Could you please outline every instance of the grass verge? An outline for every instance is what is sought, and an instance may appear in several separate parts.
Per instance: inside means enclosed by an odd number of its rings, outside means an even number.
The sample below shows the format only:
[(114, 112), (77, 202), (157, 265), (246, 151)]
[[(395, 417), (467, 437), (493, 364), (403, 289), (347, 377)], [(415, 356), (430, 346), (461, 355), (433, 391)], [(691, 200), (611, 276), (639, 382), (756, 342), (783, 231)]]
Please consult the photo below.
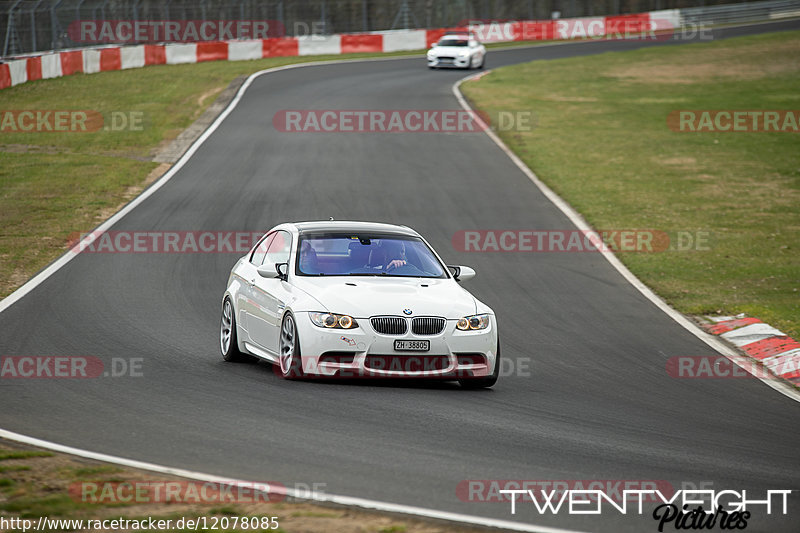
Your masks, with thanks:
[(658, 229), (670, 234), (708, 232), (709, 244), (684, 251), (617, 254), (629, 269), (675, 308), (687, 314), (733, 314), (744, 312), (774, 325), (795, 338), (800, 338), (800, 139), (799, 133), (675, 132), (667, 126), (667, 115), (677, 110), (800, 110), (800, 32), (784, 32), (712, 42), (532, 63), (499, 69), (475, 81), (463, 84), (462, 91), (475, 106), (495, 117), (499, 111), (533, 111), (536, 126), (528, 131), (499, 131), (501, 138), (539, 177), (575, 208), (597, 229)]
[[(0, 440), (0, 463), (5, 469), (0, 477), (0, 519), (18, 518), (33, 520), (34, 526), (40, 517), (73, 520), (72, 527), (50, 527), (48, 531), (89, 531), (87, 521), (122, 519), (137, 520), (171, 520), (174, 527), (179, 519), (205, 520), (205, 524), (219, 526), (215, 531), (274, 532), (304, 532), (315, 531), (350, 532), (467, 533), (476, 529), (409, 517), (403, 517), (334, 506), (325, 506), (297, 500), (269, 501), (257, 497), (250, 491), (219, 491), (202, 483), (103, 463), (59, 453), (41, 452), (31, 447), (10, 441)], [(229, 526), (236, 517), (240, 522), (245, 516), (261, 526), (261, 517), (276, 517), (277, 528), (225, 527), (221, 519), (226, 516)], [(76, 520), (83, 520), (83, 528), (74, 527)], [(23, 529), (12, 527), (3, 531), (16, 532)], [(173, 527), (169, 531), (193, 530)]]

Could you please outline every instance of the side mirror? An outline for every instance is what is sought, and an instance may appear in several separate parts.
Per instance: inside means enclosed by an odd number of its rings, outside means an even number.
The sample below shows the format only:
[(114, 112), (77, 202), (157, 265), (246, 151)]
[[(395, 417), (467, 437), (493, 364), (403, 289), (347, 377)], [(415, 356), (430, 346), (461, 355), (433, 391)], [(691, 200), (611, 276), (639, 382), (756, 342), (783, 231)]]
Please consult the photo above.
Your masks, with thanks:
[(257, 267), (257, 271), (260, 276), (264, 278), (278, 278), (284, 281), (288, 278), (286, 271), (287, 266), (288, 268), (288, 263), (279, 263), (275, 264), (271, 263), (267, 263)]
[(283, 281), (288, 281), (288, 262), (278, 263), (274, 266), (279, 278)]
[(457, 282), (466, 281), (470, 280), (476, 276), (475, 270), (467, 266), (461, 266), (447, 265), (450, 270), (454, 278)]

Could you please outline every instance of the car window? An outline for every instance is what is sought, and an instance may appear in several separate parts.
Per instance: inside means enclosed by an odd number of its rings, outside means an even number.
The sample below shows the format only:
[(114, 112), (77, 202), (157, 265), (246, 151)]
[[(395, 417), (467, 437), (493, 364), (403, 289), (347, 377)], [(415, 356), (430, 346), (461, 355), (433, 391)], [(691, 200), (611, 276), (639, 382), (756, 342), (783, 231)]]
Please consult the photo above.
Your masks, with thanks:
[(285, 231), (277, 231), (273, 239), (268, 246), (264, 263), (285, 263), (289, 261), (291, 242), (291, 237), (289, 233)]
[(454, 38), (450, 37), (446, 37), (439, 40), (438, 46), (461, 46), (465, 47), (468, 46), (468, 40), (464, 39)]
[(254, 249), (251, 255), (250, 261), (253, 265), (258, 266), (262, 264), (267, 251), (269, 245), (271, 241), (275, 236), (275, 232), (265, 235)]
[(421, 239), (405, 235), (353, 233), (304, 235), (300, 239), (296, 269), (297, 275), (324, 276), (389, 276), (446, 278), (447, 274), (439, 261), (428, 247)]

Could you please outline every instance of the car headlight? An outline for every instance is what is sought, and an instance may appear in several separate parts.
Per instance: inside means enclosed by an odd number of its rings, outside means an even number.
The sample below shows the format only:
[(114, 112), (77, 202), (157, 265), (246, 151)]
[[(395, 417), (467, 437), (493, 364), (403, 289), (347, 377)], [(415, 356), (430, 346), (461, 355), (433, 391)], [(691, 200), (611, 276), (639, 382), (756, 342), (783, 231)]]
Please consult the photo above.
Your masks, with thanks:
[(309, 315), (312, 322), (319, 327), (331, 329), (352, 329), (358, 327), (357, 321), (349, 315), (342, 315), (329, 313), (315, 312), (310, 312)]
[(464, 331), (469, 330), (477, 330), (486, 329), (490, 323), (489, 314), (482, 314), (480, 315), (475, 315), (464, 317), (459, 319), (456, 325), (457, 329)]
[(469, 51), (465, 51), (467, 50), (459, 52), (459, 56), (462, 57), (467, 57), (469, 55)]

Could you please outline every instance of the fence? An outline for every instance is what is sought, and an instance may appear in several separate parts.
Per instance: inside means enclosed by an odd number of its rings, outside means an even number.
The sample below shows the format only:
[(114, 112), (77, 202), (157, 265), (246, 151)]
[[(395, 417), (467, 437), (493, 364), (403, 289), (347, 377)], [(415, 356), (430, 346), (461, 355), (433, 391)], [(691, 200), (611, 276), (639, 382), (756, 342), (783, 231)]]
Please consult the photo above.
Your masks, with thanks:
[[(724, 0), (306, 0), (8, 0), (0, 2), (0, 40), (3, 57), (12, 56), (46, 50), (56, 50), (85, 46), (69, 29), (78, 21), (208, 21), (231, 20), (268, 21), (286, 36), (301, 36), (309, 33), (334, 34), (399, 29), (415, 29), (459, 26), (470, 20), (529, 20), (632, 13), (666, 9), (679, 9), (692, 12), (693, 19), (704, 23), (706, 16), (725, 21), (736, 20), (737, 12), (745, 11), (753, 16), (769, 17), (771, 8), (760, 6), (768, 4), (781, 4), (783, 9), (800, 10), (800, 0), (784, 0), (719, 6), (719, 12), (708, 4), (721, 4)], [(121, 41), (112, 39), (104, 42), (117, 43)]]
[(761, 2), (746, 2), (738, 4), (728, 5), (709, 6), (693, 8), (681, 9), (681, 19), (684, 25), (705, 26), (756, 21), (762, 21), (793, 17), (800, 17), (800, 0), (773, 0)]

